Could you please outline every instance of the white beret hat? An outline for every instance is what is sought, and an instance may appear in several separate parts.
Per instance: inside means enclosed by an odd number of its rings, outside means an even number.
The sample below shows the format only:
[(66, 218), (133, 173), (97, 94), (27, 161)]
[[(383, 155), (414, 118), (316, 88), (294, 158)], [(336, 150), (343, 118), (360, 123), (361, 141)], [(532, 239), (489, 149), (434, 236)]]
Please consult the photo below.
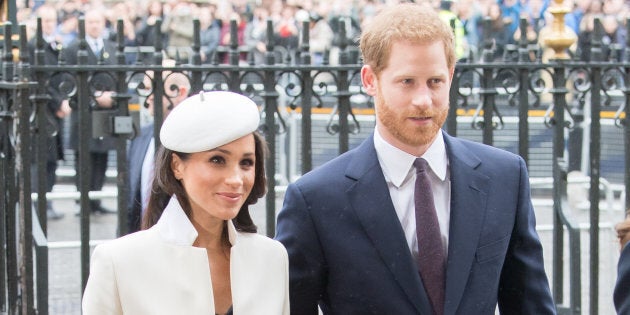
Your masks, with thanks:
[(189, 97), (177, 105), (168, 115), (164, 121), (160, 131), (160, 140), (165, 148), (182, 153), (192, 153), (205, 151), (222, 146), (255, 131), (259, 127), (260, 117), (257, 105), (247, 97), (236, 93), (223, 91), (215, 91), (211, 92), (203, 92)]

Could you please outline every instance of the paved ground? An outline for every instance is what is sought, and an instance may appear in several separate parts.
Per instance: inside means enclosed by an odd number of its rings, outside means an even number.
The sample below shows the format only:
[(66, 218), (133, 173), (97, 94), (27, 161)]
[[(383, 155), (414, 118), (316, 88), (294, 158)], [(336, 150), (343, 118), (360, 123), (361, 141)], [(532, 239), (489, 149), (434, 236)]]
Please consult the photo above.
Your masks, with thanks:
[[(56, 209), (66, 215), (63, 219), (49, 222), (49, 308), (49, 314), (80, 314), (81, 285), (80, 274), (80, 261), (78, 244), (79, 236), (79, 218), (74, 215), (78, 208), (73, 200), (57, 200), (52, 203)], [(599, 314), (615, 314), (612, 305), (612, 289), (616, 276), (616, 262), (618, 258), (618, 249), (612, 227), (614, 222), (620, 221), (623, 217), (623, 213), (619, 209), (612, 211), (602, 211), (601, 217), (600, 251)], [(588, 212), (584, 210), (576, 210), (572, 215), (580, 225), (583, 231), (581, 235), (582, 261), (582, 300), (583, 314), (587, 314), (589, 310), (589, 251)], [(538, 228), (545, 250), (546, 266), (548, 274), (551, 278), (552, 219), (549, 199), (534, 196), (538, 223)], [(92, 215), (91, 220), (91, 240), (105, 240), (114, 238), (116, 229), (116, 215)], [(253, 209), (252, 215), (259, 228), (260, 233), (265, 234), (265, 201), (261, 199)], [(71, 191), (75, 188), (70, 185), (56, 185), (55, 191)], [(104, 205), (112, 209), (115, 208), (115, 199), (104, 200)], [(568, 302), (568, 264), (565, 270), (565, 278), (567, 282), (565, 292), (567, 297), (564, 301)], [(278, 210), (281, 206), (281, 195), (277, 202)], [(105, 190), (114, 190), (113, 186), (107, 186)]]

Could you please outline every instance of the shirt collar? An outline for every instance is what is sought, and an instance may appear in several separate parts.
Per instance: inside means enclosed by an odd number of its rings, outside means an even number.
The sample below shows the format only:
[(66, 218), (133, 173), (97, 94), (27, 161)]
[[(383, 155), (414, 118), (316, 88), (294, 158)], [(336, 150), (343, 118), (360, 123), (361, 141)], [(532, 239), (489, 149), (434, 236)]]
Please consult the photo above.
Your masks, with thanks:
[[(394, 186), (399, 187), (403, 184), (412, 173), (410, 171), (413, 167), (413, 163), (417, 157), (407, 153), (399, 149), (385, 141), (380, 134), (378, 128), (375, 128), (374, 135), (374, 144), (380, 164), (383, 170), (385, 177), (391, 181)], [(440, 130), (432, 144), (422, 156), (428, 163), (431, 169), (438, 178), (442, 181), (446, 180), (447, 166), (448, 162), (446, 152), (445, 144), (441, 130)]]
[[(191, 246), (197, 238), (198, 234), (191, 221), (185, 213), (178, 200), (175, 196), (172, 196), (162, 214), (156, 225), (159, 232), (166, 242), (178, 245)], [(233, 246), (236, 245), (237, 239), (237, 233), (232, 221), (228, 219), (227, 224), (229, 241)]]

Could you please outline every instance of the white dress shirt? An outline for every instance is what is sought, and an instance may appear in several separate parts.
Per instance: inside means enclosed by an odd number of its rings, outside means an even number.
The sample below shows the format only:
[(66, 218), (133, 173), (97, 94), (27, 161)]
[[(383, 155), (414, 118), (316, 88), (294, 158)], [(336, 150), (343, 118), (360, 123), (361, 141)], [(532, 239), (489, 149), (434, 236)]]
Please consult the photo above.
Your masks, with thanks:
[(99, 54), (104, 45), (103, 39), (101, 38), (92, 38), (88, 36), (86, 39), (91, 49), (94, 54)]
[[(374, 144), (378, 159), (384, 174), (395, 210), (400, 221), (409, 247), (414, 257), (418, 258), (418, 249), (416, 231), (414, 192), (416, 174), (413, 163), (417, 157), (409, 154), (395, 147), (384, 140), (376, 127), (374, 133)], [(431, 170), (429, 174), (437, 216), (440, 228), (445, 255), (448, 255), (448, 242), (450, 215), (450, 181), (447, 155), (443, 135), (439, 131), (435, 140), (422, 156), (428, 163)]]
[(141, 217), (143, 217), (144, 213), (147, 208), (150, 195), (151, 187), (154, 175), (155, 153), (155, 144), (153, 136), (149, 143), (147, 151), (144, 158), (141, 170), (141, 192), (140, 190), (141, 198)]

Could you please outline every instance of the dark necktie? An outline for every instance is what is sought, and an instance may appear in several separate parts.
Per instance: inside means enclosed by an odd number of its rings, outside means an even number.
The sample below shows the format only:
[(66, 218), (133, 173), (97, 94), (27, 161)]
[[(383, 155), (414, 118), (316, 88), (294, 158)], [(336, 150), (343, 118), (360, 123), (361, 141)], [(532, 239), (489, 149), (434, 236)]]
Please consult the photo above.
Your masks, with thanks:
[(418, 242), (418, 269), (425, 288), (428, 294), (435, 314), (441, 315), (443, 314), (445, 283), (445, 255), (443, 249), (440, 230), (428, 174), (429, 167), (427, 161), (422, 158), (417, 158), (414, 163), (416, 170), (416, 177), (414, 199), (415, 204), (416, 226), (416, 230)]

